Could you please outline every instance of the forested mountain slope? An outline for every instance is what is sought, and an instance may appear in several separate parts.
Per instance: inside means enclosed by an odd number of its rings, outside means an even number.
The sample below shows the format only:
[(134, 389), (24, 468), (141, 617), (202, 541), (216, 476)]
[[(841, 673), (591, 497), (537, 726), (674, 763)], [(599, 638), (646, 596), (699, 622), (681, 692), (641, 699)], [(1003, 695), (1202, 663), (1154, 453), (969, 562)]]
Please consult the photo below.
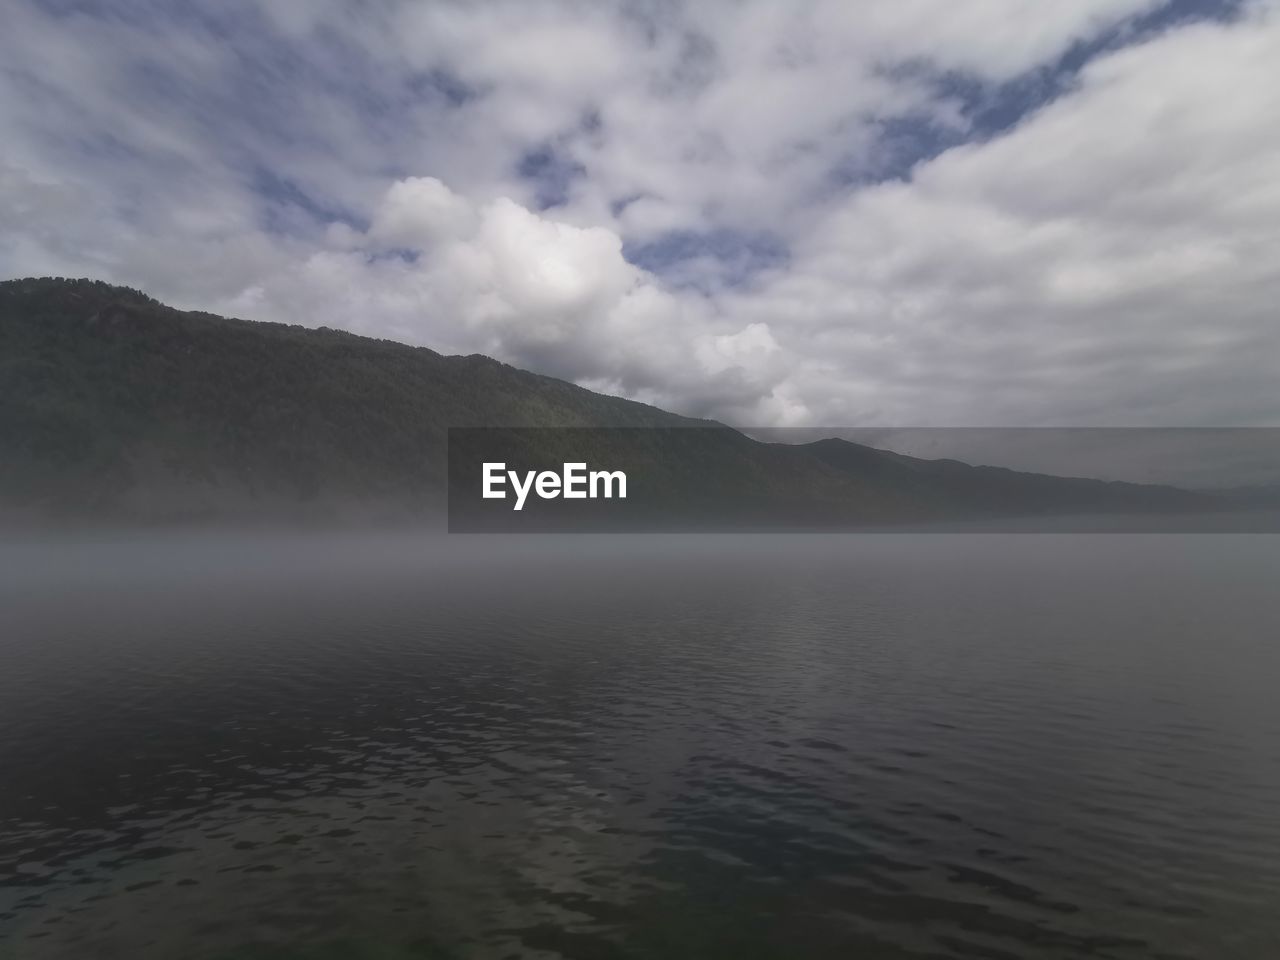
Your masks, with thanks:
[[(158, 521), (239, 518), (412, 518), (439, 514), (445, 501), (447, 432), (450, 426), (710, 428), (650, 431), (638, 442), (616, 433), (596, 436), (586, 454), (617, 458), (649, 483), (654, 502), (685, 521), (720, 508), (723, 519), (750, 514), (753, 523), (777, 519), (814, 525), (1099, 511), (1185, 510), (1201, 505), (1196, 495), (1168, 488), (1056, 478), (947, 461), (918, 460), (835, 439), (797, 446), (757, 442), (721, 424), (691, 419), (518, 369), (482, 356), (445, 356), (423, 348), (332, 330), (230, 319), (167, 307), (137, 291), (88, 280), (28, 279), (0, 283), (0, 520), (87, 519)], [(520, 449), (534, 458), (558, 460), (563, 433), (536, 450), (522, 437)]]

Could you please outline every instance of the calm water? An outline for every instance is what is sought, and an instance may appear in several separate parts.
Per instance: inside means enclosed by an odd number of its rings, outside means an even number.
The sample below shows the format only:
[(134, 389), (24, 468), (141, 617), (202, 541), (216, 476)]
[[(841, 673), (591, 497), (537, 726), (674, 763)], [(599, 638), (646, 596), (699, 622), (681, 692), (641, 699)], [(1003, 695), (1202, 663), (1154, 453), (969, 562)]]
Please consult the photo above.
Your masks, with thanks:
[(1120, 535), (561, 537), (157, 537), (0, 546), (0, 958), (669, 958), (1277, 958), (1280, 947), (1280, 536)]

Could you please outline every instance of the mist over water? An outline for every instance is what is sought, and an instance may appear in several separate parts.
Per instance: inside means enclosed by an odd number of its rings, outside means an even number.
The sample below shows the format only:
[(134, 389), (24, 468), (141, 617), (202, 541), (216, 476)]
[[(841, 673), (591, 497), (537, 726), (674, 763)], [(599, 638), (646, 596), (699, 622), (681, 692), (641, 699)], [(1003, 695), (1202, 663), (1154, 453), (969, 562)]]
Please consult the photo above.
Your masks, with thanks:
[(469, 957), (1271, 958), (1280, 955), (1280, 646), (1280, 538), (1213, 534), (609, 536), (250, 535), (205, 533), (13, 542), (0, 546), (0, 958)]

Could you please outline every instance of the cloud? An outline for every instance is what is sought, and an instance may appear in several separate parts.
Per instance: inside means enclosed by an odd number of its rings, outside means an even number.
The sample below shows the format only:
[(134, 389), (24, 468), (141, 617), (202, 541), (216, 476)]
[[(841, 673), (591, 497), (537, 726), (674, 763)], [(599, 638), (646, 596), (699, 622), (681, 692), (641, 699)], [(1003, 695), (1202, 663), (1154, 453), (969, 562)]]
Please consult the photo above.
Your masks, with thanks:
[(292, 322), (324, 320), (359, 331), (448, 346), (457, 351), (477, 349), (510, 362), (662, 403), (697, 397), (698, 406), (723, 409), (736, 404), (749, 412), (786, 374), (766, 323), (741, 324), (716, 313), (714, 305), (671, 293), (656, 277), (625, 260), (620, 235), (605, 227), (578, 227), (545, 217), (507, 198), (473, 205), (434, 178), (414, 178), (394, 183), (377, 205), (367, 232), (344, 228), (329, 236), (332, 248), (265, 272), (258, 282), (215, 304), (222, 311)]
[[(1280, 31), (1273, 8), (1238, 24), (1189, 26), (1101, 59), (1085, 70), (1075, 92), (1044, 108), (1006, 136), (954, 149), (917, 168), (909, 181), (886, 183), (854, 193), (797, 247), (789, 273), (739, 303), (743, 316), (789, 314), (828, 355), (852, 359), (836, 368), (814, 356), (810, 377), (826, 379), (830, 422), (853, 422), (862, 403), (887, 422), (1034, 422), (1230, 423), (1271, 421), (1280, 412), (1263, 387), (1269, 360), (1280, 352), (1280, 334), (1267, 304), (1279, 293), (1280, 199), (1269, 171), (1280, 168), (1280, 134), (1261, 118), (1280, 114), (1278, 86), (1260, 82), (1280, 53)], [(841, 389), (852, 373), (878, 387), (868, 395), (860, 386)]]
[[(7, 143), (0, 175), (0, 273), (89, 275), (138, 286), (176, 305), (273, 320), (342, 327), (455, 352), (480, 352), (603, 390), (742, 424), (1259, 424), (1280, 421), (1272, 371), (1280, 340), (1272, 306), (1280, 292), (1279, 127), (1280, 4), (1096, 0), (1050, 5), (1026, 0), (847, 2), (580, 3), (571, 0), (354, 6), (333, 2), (61, 7), (18, 1), (1, 42), (0, 125)], [(1003, 102), (1000, 125), (976, 118)]]
[(443, 240), (470, 234), (475, 230), (475, 214), (470, 205), (441, 182), (433, 177), (413, 177), (394, 183), (374, 212), (369, 238), (376, 243), (409, 249), (431, 248)]

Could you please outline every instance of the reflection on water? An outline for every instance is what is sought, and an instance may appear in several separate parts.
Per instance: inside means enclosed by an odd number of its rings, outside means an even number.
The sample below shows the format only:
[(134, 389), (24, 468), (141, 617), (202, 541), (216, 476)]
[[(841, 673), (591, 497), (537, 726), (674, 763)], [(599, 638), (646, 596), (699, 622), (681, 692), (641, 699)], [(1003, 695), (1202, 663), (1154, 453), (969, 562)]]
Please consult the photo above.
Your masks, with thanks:
[(0, 957), (138, 958), (255, 957), (639, 957), (1272, 958), (1280, 955), (1280, 647), (1280, 538), (1239, 536), (1041, 535), (427, 538), (425, 536), (123, 538), (0, 546)]

